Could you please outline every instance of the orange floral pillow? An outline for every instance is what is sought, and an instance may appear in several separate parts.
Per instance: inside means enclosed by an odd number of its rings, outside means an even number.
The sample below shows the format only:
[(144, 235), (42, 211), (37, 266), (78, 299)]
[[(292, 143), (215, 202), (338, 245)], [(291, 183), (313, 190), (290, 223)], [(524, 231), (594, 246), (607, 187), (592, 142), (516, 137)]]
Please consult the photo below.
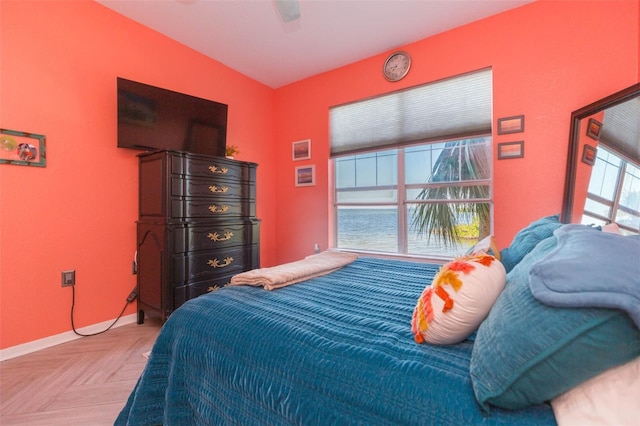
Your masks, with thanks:
[(443, 266), (434, 278), (432, 284), (426, 287), (419, 298), (413, 313), (412, 322), (412, 332), (417, 343), (452, 344), (460, 342), (469, 336), (475, 330), (486, 317), (497, 298), (504, 288), (506, 281), (506, 274), (504, 266), (493, 256), (486, 254), (479, 254), (459, 258)]

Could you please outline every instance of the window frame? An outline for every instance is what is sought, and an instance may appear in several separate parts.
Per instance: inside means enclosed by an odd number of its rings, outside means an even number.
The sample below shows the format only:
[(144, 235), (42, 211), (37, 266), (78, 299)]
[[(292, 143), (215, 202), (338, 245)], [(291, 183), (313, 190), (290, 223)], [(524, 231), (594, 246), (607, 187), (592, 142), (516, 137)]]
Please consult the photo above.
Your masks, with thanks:
[[(637, 168), (640, 166), (615, 150), (603, 144), (598, 149), (604, 151), (610, 156), (614, 156), (620, 163), (613, 190), (613, 196), (611, 200), (588, 191), (587, 192), (586, 198), (581, 221), (584, 224), (588, 224), (589, 218), (601, 221), (606, 224), (613, 223), (617, 225), (622, 230), (636, 234), (640, 231), (627, 226), (616, 221), (619, 211), (635, 216), (640, 216), (640, 211), (636, 211), (624, 206), (620, 205), (623, 189), (627, 172), (627, 168), (630, 164)], [(604, 215), (588, 209), (588, 200), (593, 201), (608, 208), (609, 214)], [(597, 155), (595, 161), (610, 163), (610, 160), (604, 160), (601, 156)], [(604, 182), (605, 176), (602, 177)]]
[[(406, 149), (418, 146), (426, 146), (455, 141), (463, 141), (471, 138), (461, 137), (431, 141), (425, 141), (409, 145), (403, 145), (392, 147), (388, 146), (366, 151), (335, 156), (331, 160), (331, 177), (330, 182), (332, 227), (329, 240), (334, 249), (364, 253), (385, 257), (398, 257), (446, 261), (457, 255), (443, 255), (435, 253), (409, 253), (409, 246), (410, 225), (408, 217), (410, 207), (422, 204), (452, 204), (485, 203), (489, 204), (489, 221), (490, 233), (493, 233), (494, 217), (494, 178), (493, 139), (492, 133), (484, 133), (475, 137), (487, 138), (485, 143), (490, 151), (489, 177), (485, 179), (471, 180), (464, 180), (457, 182), (446, 182), (406, 183)], [(344, 248), (338, 247), (338, 208), (343, 207), (366, 207), (388, 206), (395, 207), (397, 211), (397, 236), (398, 246), (396, 252), (384, 251), (372, 251), (361, 248)], [(337, 177), (338, 169), (336, 162), (342, 158), (373, 154), (392, 150), (396, 150), (396, 167), (397, 173), (395, 185), (363, 186), (344, 188), (337, 188)], [(411, 189), (422, 189), (428, 187), (440, 187), (443, 186), (488, 186), (488, 198), (481, 198), (450, 200), (407, 200), (407, 192)], [(366, 203), (338, 201), (340, 192), (356, 192), (374, 190), (396, 190), (396, 201)]]

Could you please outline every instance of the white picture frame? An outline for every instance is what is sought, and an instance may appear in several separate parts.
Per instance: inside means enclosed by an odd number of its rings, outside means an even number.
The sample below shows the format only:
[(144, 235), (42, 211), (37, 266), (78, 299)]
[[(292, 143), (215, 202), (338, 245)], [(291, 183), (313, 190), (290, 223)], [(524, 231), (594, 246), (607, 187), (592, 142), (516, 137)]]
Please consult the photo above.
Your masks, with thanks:
[(292, 143), (292, 157), (293, 161), (305, 160), (306, 159), (311, 159), (311, 142), (310, 138), (305, 140), (298, 141)]
[(315, 186), (315, 165), (310, 165), (306, 166), (301, 166), (295, 167), (295, 187), (311, 186)]

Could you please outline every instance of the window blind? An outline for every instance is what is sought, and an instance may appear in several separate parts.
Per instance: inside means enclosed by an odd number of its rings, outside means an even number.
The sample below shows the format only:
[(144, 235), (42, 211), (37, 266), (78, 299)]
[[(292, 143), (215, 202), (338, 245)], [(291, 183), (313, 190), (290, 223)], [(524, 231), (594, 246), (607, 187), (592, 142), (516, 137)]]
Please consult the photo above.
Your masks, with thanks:
[(330, 124), (331, 156), (350, 154), (364, 151), (401, 146), (421, 141), (459, 137), (490, 133), (492, 120), (492, 69), (486, 69), (356, 102), (330, 108)]
[(607, 108), (604, 114), (602, 131), (600, 137), (600, 141), (623, 154), (629, 158), (636, 164), (640, 164), (640, 98), (634, 98), (623, 103)]

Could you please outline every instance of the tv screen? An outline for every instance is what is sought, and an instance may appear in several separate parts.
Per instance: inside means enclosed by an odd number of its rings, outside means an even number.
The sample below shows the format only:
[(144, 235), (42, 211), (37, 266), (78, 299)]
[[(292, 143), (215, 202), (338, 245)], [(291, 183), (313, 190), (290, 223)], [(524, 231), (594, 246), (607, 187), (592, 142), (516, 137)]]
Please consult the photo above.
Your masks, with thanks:
[(129, 80), (117, 77), (118, 134), (117, 147), (147, 151), (168, 150), (184, 151), (199, 154), (225, 156), (228, 105)]

